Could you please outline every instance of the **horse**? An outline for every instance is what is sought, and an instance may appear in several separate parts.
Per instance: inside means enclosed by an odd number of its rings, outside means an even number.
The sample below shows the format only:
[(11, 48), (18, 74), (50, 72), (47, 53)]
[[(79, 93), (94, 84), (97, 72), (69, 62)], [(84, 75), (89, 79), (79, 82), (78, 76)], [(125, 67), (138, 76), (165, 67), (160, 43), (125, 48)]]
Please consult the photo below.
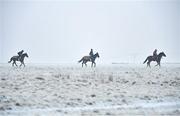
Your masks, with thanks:
[[(152, 67), (150, 66), (151, 61), (156, 61), (157, 62), (157, 65), (156, 66), (158, 66), (159, 65), (159, 67), (162, 65), (160, 64), (162, 57), (166, 57), (166, 54), (164, 52), (161, 52), (157, 55), (157, 57), (154, 57), (154, 56), (148, 56), (145, 61), (143, 62), (143, 64), (147, 62), (147, 67)], [(148, 61), (148, 62), (147, 61)]]
[(11, 60), (7, 62), (10, 63), (12, 62), (10, 61), (13, 61), (12, 66), (14, 66), (14, 63), (17, 67), (18, 65), (16, 63), (16, 61), (20, 61), (21, 62), (20, 66), (20, 68), (23, 64), (25, 68), (24, 59), (26, 56), (28, 58), (29, 57), (27, 53), (23, 53), (22, 55), (18, 56), (14, 56), (9, 59)]
[(87, 62), (92, 62), (91, 67), (93, 67), (93, 63), (95, 68), (96, 66), (96, 65), (95, 61), (97, 57), (99, 58), (100, 57), (98, 53), (98, 52), (92, 56), (86, 56), (82, 57), (82, 59), (78, 61), (79, 63), (82, 62), (82, 68), (84, 63), (87, 67), (87, 63), (86, 65)]

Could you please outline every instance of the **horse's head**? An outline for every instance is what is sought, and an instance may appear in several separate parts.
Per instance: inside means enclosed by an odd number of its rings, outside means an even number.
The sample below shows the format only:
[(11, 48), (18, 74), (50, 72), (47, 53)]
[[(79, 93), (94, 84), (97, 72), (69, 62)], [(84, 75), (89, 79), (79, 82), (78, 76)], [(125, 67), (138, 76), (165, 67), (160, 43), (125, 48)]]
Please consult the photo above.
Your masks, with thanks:
[(162, 56), (166, 57), (166, 54), (163, 52), (159, 53), (160, 56)]
[(98, 52), (94, 55), (99, 58), (100, 57)]
[(29, 57), (27, 53), (24, 53), (23, 56), (25, 57)]

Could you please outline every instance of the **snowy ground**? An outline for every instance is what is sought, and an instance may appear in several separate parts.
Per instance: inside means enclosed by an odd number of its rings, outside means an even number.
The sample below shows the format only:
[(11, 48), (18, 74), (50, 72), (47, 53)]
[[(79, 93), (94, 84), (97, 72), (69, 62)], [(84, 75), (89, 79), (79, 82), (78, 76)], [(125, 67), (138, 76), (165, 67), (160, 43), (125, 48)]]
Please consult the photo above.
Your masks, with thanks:
[(96, 68), (85, 67), (87, 68), (81, 68), (81, 65), (74, 66), (68, 65), (34, 65), (30, 64), (23, 68), (14, 68), (9, 65), (0, 64), (0, 115), (5, 116), (42, 116), (63, 115), (67, 116), (71, 115), (75, 116), (78, 115), (85, 116), (89, 115), (93, 116), (100, 115), (146, 115), (180, 115), (180, 64), (163, 64), (163, 68), (154, 67), (148, 68), (144, 65), (118, 64), (106, 65), (102, 66), (98, 64)]

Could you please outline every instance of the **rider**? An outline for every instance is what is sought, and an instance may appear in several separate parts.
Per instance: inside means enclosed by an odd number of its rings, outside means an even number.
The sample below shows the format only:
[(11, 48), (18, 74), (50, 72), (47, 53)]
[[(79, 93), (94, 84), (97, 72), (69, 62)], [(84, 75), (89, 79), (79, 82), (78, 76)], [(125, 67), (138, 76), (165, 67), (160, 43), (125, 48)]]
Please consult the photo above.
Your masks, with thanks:
[(19, 60), (24, 51), (25, 50), (22, 50), (17, 53), (18, 55), (18, 60)]
[(156, 60), (157, 56), (157, 49), (155, 49), (153, 53), (153, 56)]
[(93, 50), (92, 48), (89, 54), (91, 58), (92, 58), (94, 54), (93, 55)]

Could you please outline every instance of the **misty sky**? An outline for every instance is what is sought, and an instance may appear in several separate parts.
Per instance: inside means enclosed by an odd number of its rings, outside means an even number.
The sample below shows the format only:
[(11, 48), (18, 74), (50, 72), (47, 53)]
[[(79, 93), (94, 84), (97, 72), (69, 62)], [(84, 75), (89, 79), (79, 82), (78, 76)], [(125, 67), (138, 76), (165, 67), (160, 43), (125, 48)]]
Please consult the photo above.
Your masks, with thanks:
[(86, 0), (85, 1), (77, 0), (73, 1), (53, 0), (1, 0), (0, 5), (0, 62), (7, 62), (11, 56), (16, 55), (18, 51), (23, 49), (30, 55), (26, 62), (33, 63), (64, 63), (62, 62), (76, 63), (83, 56), (88, 54), (91, 48), (93, 48), (95, 52), (99, 52), (100, 58), (96, 61), (99, 63), (124, 62), (131, 62), (142, 63), (147, 56), (152, 54), (153, 50), (157, 47), (158, 52), (163, 51), (166, 53), (167, 57), (163, 59), (163, 62), (180, 62), (180, 2), (177, 0), (167, 0), (164, 2), (157, 0), (149, 1), (151, 0), (141, 1), (130, 0), (126, 1), (118, 0), (114, 1), (108, 0), (92, 0), (94, 1)]

